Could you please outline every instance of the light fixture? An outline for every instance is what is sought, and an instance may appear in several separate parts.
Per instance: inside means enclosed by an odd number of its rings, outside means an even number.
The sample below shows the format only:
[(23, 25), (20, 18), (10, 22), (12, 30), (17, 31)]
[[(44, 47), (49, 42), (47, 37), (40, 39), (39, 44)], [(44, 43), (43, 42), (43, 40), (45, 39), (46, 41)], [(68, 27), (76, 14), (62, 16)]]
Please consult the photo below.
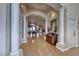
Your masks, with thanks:
[(55, 16), (55, 13), (53, 13), (52, 16)]
[(21, 5), (22, 8), (25, 6)]

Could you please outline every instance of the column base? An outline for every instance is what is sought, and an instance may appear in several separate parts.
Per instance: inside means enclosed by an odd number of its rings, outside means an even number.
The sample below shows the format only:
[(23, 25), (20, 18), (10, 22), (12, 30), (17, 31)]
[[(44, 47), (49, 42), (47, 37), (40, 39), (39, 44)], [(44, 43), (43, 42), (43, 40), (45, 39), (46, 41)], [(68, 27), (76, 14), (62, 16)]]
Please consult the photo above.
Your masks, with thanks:
[(39, 33), (37, 33), (37, 39), (39, 37)]
[(27, 43), (27, 40), (23, 40), (22, 43)]
[(12, 52), (11, 51), (10, 56), (23, 56), (23, 51), (24, 50), (20, 49), (17, 51)]
[(44, 40), (46, 40), (46, 35), (44, 35)]
[(56, 48), (63, 52), (66, 51), (70, 50), (69, 49), (66, 45), (61, 43), (57, 43), (56, 46)]
[(23, 39), (20, 43), (20, 47), (23, 43), (27, 43), (27, 39), (26, 41), (24, 40)]

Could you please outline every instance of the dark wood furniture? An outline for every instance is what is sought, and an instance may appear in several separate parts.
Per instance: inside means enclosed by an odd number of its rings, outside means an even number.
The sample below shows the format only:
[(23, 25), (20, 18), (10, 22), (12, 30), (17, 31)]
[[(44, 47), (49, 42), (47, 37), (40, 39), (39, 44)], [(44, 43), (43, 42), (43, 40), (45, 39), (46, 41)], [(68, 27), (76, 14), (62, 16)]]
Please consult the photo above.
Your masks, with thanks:
[(52, 45), (56, 45), (57, 41), (57, 34), (53, 33), (50, 33), (46, 35), (46, 41)]

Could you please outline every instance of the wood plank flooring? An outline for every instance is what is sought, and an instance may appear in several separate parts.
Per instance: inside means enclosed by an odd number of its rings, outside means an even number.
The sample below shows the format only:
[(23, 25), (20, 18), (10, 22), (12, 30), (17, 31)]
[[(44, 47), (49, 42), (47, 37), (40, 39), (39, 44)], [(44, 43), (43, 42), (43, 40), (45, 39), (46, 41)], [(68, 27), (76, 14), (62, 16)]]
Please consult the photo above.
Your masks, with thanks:
[(59, 50), (54, 46), (53, 46), (50, 44), (45, 40), (44, 41), (44, 36), (41, 36), (37, 38), (36, 37), (34, 38), (29, 38), (27, 43), (22, 44), (22, 45), (19, 47), (23, 49), (23, 55), (26, 56), (76, 56), (74, 55), (78, 56), (79, 54), (79, 48), (75, 48), (71, 49), (68, 51), (64, 52), (64, 53)]

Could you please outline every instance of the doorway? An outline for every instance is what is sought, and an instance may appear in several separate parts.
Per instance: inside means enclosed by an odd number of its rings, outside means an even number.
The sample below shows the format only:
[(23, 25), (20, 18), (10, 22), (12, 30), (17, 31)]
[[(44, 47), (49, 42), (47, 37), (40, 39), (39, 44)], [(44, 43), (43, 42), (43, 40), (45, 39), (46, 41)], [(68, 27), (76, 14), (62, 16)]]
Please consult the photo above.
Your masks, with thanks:
[(29, 15), (28, 17), (27, 15), (28, 27), (28, 37), (39, 37), (39, 36), (44, 34), (45, 32), (45, 19), (42, 17), (41, 16)]
[(70, 18), (68, 21), (68, 30), (69, 28), (68, 33), (69, 38), (68, 42), (69, 48), (77, 47), (76, 46), (77, 37), (76, 39), (77, 35), (77, 33), (76, 35), (77, 31), (76, 24), (76, 19), (74, 18)]

